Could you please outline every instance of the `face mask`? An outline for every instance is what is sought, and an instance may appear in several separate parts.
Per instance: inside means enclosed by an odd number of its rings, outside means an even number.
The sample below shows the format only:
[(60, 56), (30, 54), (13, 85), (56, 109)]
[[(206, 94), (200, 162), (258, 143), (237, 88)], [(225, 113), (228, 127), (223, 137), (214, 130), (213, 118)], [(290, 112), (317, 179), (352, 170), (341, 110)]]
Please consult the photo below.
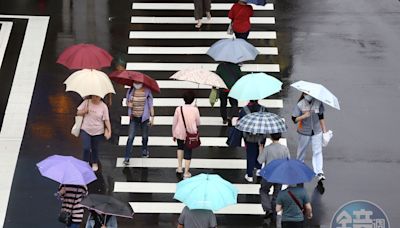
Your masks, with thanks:
[(309, 103), (313, 98), (313, 97), (309, 95), (304, 95), (304, 99), (308, 101)]
[(142, 83), (133, 83), (133, 87), (136, 89), (141, 89), (143, 85)]

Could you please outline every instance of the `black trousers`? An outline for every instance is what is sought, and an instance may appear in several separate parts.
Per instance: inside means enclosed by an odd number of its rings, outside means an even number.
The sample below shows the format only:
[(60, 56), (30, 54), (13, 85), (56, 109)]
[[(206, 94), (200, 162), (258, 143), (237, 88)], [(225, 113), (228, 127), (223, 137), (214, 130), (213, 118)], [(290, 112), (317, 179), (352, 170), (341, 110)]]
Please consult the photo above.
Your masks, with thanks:
[(283, 221), (281, 222), (282, 228), (303, 228), (304, 226), (304, 221), (298, 222), (293, 222)]
[[(228, 93), (230, 92), (226, 92), (222, 89), (219, 90), (220, 108), (220, 113), (223, 120), (231, 119), (235, 116), (238, 116), (238, 102), (236, 99), (228, 97)], [(228, 118), (227, 111), (227, 103), (228, 99), (231, 106), (231, 108), (229, 112), (229, 116)]]

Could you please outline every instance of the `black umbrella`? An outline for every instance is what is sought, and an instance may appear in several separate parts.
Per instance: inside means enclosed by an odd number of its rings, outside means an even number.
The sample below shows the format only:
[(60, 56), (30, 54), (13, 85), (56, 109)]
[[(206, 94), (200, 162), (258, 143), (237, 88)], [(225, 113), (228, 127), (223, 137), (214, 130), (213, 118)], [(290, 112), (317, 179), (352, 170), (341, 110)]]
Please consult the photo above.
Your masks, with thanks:
[(120, 217), (123, 217), (132, 218), (134, 213), (132, 209), (129, 204), (122, 202), (118, 200), (113, 197), (106, 195), (94, 194), (90, 194), (81, 201), (81, 205), (91, 210), (93, 210), (100, 214), (112, 215)]

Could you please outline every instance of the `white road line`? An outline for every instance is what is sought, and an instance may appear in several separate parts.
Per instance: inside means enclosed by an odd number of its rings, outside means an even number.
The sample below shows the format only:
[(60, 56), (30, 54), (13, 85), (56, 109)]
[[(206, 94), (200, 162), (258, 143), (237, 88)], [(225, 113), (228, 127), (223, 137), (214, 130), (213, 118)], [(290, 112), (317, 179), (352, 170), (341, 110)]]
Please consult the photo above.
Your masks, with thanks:
[(0, 35), (0, 68), (2, 64), (8, 42), (11, 32), (13, 23), (11, 22), (0, 22), (1, 26)]
[[(176, 193), (176, 183), (165, 183), (145, 182), (114, 182), (114, 192), (118, 192), (141, 193)], [(245, 194), (258, 195), (259, 193), (260, 184), (233, 184), (239, 190), (239, 194)]]
[[(172, 136), (149, 136), (149, 140), (148, 145), (151, 146), (177, 146), (177, 143), (172, 140)], [(223, 147), (227, 147), (226, 143), (227, 137), (212, 137), (200, 136), (201, 142), (201, 146), (206, 147), (206, 146)], [(125, 146), (128, 138), (128, 136), (120, 136), (118, 145), (121, 146)], [(136, 136), (133, 145), (136, 146), (141, 146), (142, 137), (140, 136)], [(281, 138), (280, 143), (287, 146), (287, 142), (285, 138)], [(266, 145), (270, 144), (271, 140), (267, 137)], [(242, 141), (242, 145), (244, 145), (244, 141)], [(200, 134), (201, 136), (201, 131)]]
[(14, 76), (12, 87), (10, 92), (6, 109), (3, 121), (3, 125), (0, 134), (0, 172), (2, 179), (0, 187), (0, 227), (3, 227), (6, 212), (14, 174), (25, 129), (26, 124), (39, 65), (44, 44), (49, 20), (49, 16), (24, 16), (0, 15), (0, 18), (16, 18), (29, 19), (27, 24), (24, 38)]
[[(194, 10), (194, 4), (192, 3), (139, 3), (133, 3), (132, 5), (132, 9), (137, 10)], [(230, 10), (233, 4), (231, 3), (212, 3), (211, 7), (212, 11), (219, 10)], [(264, 6), (258, 6), (252, 5), (253, 9), (259, 11), (264, 10), (274, 10), (274, 5), (271, 3), (269, 3)]]
[[(166, 202), (162, 203), (152, 202), (130, 202), (130, 204), (133, 209), (135, 213), (173, 213), (177, 214), (181, 213), (185, 205), (181, 203), (170, 203)], [(240, 203), (238, 204), (229, 206), (218, 211), (214, 214), (233, 214), (254, 215), (261, 215), (265, 214), (260, 204)]]
[[(154, 98), (153, 101), (153, 105), (156, 107), (177, 107), (185, 104), (182, 98)], [(266, 99), (262, 100), (259, 100), (259, 104), (260, 104), (268, 108), (283, 108), (283, 100), (279, 99)], [(196, 106), (199, 107), (211, 107), (210, 103), (208, 98), (197, 98), (195, 101)], [(243, 107), (248, 103), (246, 102), (239, 101), (239, 107)], [(122, 101), (122, 106), (126, 108), (126, 99), (125, 97)], [(220, 101), (217, 101), (214, 106), (214, 108), (216, 108), (220, 107)], [(227, 107), (230, 107), (229, 103)]]
[[(131, 23), (155, 24), (193, 24), (196, 22), (195, 21), (194, 17), (166, 17), (144, 16), (132, 16), (131, 19)], [(251, 17), (250, 20), (251, 20), (251, 24), (275, 24), (275, 17)], [(231, 20), (227, 17), (213, 17), (212, 20), (203, 20), (203, 24), (229, 24)]]
[[(222, 122), (222, 118), (220, 117), (201, 117), (200, 120), (202, 126), (224, 126), (224, 124)], [(153, 124), (157, 126), (158, 125), (172, 125), (173, 119), (173, 117), (171, 116), (155, 116), (154, 118), (154, 122)], [(129, 116), (121, 116), (121, 125), (129, 125), (129, 120), (130, 122)], [(234, 117), (232, 120), (233, 125), (235, 125), (237, 121), (237, 117)]]
[[(234, 36), (229, 34), (225, 31), (131, 31), (129, 35), (129, 39), (216, 39), (231, 38)], [(251, 31), (247, 39), (276, 39), (276, 31)]]
[[(128, 62), (126, 68), (127, 70), (146, 71), (177, 71), (189, 68), (201, 68), (206, 69), (211, 71), (215, 71), (218, 65), (217, 63), (169, 63), (147, 62)], [(240, 68), (244, 72), (280, 72), (279, 64), (245, 64)]]
[[(128, 54), (182, 54), (186, 55), (193, 54), (206, 54), (209, 48), (210, 47), (171, 47), (139, 46), (131, 46), (129, 47), (128, 48)], [(260, 52), (259, 55), (277, 55), (278, 53), (278, 48), (274, 47), (256, 47), (259, 52)]]

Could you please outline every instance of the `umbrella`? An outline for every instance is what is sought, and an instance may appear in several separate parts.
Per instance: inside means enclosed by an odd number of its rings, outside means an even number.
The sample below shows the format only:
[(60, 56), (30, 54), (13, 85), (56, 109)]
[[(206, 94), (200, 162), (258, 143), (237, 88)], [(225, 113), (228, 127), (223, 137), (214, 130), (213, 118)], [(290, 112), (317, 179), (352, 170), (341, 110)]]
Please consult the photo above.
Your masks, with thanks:
[(250, 60), (254, 60), (259, 53), (259, 51), (252, 45), (243, 39), (223, 39), (218, 41), (211, 46), (207, 52), (207, 54), (211, 57), (216, 61), (221, 61), (234, 63), (238, 63)]
[(109, 93), (115, 93), (113, 86), (108, 76), (104, 73), (100, 71), (96, 70), (83, 69), (72, 74), (65, 80), (64, 84), (66, 84), (66, 91), (72, 91), (77, 92), (80, 96), (84, 97), (90, 95), (96, 95), (102, 97), (102, 98)]
[(269, 96), (278, 92), (281, 90), (282, 82), (274, 77), (263, 73), (252, 73), (244, 76), (239, 79), (234, 85), (229, 92), (228, 96), (236, 99), (240, 101), (253, 100), (259, 100)]
[(116, 82), (117, 83), (129, 86), (133, 86), (132, 85), (134, 81), (138, 82), (143, 83), (144, 86), (148, 88), (154, 92), (159, 93), (160, 89), (156, 81), (149, 76), (137, 71), (121, 70), (123, 71), (116, 71), (112, 72), (109, 76), (111, 80)]
[(262, 169), (260, 173), (263, 178), (272, 183), (291, 184), (297, 184), (307, 182), (312, 180), (315, 174), (307, 165), (299, 160), (295, 159), (277, 159), (272, 161)]
[(299, 81), (292, 84), (290, 85), (293, 87), (304, 93), (309, 94), (309, 95), (334, 108), (340, 110), (340, 108), (338, 100), (335, 95), (334, 95), (326, 88), (323, 85), (315, 83), (304, 81)]
[(243, 117), (237, 122), (236, 127), (239, 131), (248, 132), (252, 134), (270, 134), (277, 133), (286, 132), (286, 127), (284, 119), (277, 115), (273, 113), (267, 112), (254, 112)]
[(187, 205), (191, 209), (204, 209), (216, 211), (230, 205), (237, 204), (237, 199), (238, 189), (233, 185), (216, 174), (200, 174), (185, 180), (181, 181), (177, 184), (177, 189), (174, 198), (182, 202)]
[(196, 68), (192, 69), (187, 69), (181, 70), (177, 72), (169, 78), (173, 79), (192, 82), (200, 84), (207, 85), (219, 88), (223, 88), (227, 89), (227, 87), (223, 80), (216, 74), (208, 70), (200, 68)]
[(88, 163), (70, 156), (53, 155), (36, 164), (41, 174), (41, 175), (56, 181), (61, 184), (81, 185), (85, 185), (97, 179), (92, 169)]
[(266, 5), (266, 0), (245, 0), (245, 2), (252, 4), (259, 5), (263, 6)]
[(120, 217), (132, 218), (134, 213), (130, 205), (126, 203), (116, 199), (114, 197), (106, 195), (94, 194), (90, 194), (84, 198), (81, 202), (80, 204), (88, 209), (96, 211), (96, 213), (101, 214), (112, 215)]
[(91, 44), (78, 44), (69, 47), (62, 52), (57, 61), (57, 63), (61, 64), (65, 66), (70, 69), (100, 69), (105, 67), (109, 67), (113, 58), (108, 52), (103, 49)]

